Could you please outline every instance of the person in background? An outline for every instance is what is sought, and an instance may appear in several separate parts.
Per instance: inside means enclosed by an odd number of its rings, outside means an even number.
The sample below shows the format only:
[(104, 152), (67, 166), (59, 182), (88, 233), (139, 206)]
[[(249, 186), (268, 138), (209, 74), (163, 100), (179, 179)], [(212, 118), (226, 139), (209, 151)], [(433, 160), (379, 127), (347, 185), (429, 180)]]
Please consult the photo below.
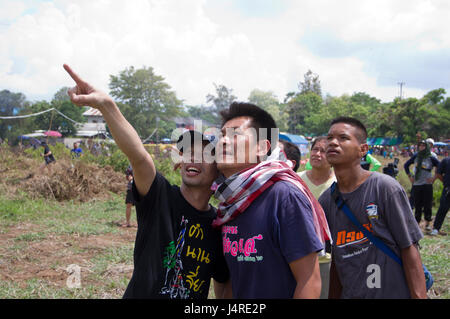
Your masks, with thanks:
[(131, 213), (132, 207), (136, 205), (136, 201), (134, 200), (133, 191), (132, 193), (133, 179), (133, 171), (131, 165), (129, 165), (125, 172), (126, 176), (127, 184), (127, 190), (125, 202), (126, 206), (126, 222), (125, 227), (131, 227), (131, 222), (130, 224), (131, 217)]
[(434, 140), (432, 138), (428, 138), (425, 140), (429, 147), (431, 155), (435, 157), (436, 158), (438, 158), (436, 153), (433, 150), (434, 144)]
[(72, 158), (78, 158), (82, 156), (83, 155), (83, 151), (82, 149), (76, 141), (74, 144), (73, 142), (73, 149), (72, 147), (71, 152)]
[[(361, 165), (363, 169), (373, 171), (378, 171), (378, 170), (382, 165), (375, 157), (368, 153), (362, 157), (361, 160)], [(369, 167), (373, 164), (372, 168)]]
[(288, 161), (287, 160), (288, 165), (292, 168), (294, 172), (298, 172), (297, 171), (299, 167), (301, 158), (301, 154), (299, 149), (296, 145), (291, 142), (284, 140), (279, 140), (279, 146), (286, 156)]
[(41, 170), (45, 167), (47, 167), (50, 173), (51, 171), (51, 164), (56, 162), (56, 161), (47, 143), (45, 141), (41, 143), (41, 145), (44, 149), (44, 153), (41, 154), (44, 158), (45, 163), (41, 165)]
[(333, 170), (331, 166), (328, 162), (326, 158), (325, 150), (326, 146), (326, 136), (321, 136), (314, 139), (311, 146), (311, 150), (309, 163), (311, 164), (311, 170), (306, 170), (299, 173), (299, 176), (304, 180), (308, 187), (315, 197), (317, 200), (323, 192), (330, 187), (332, 183), (336, 180)]
[[(326, 148), (327, 140), (326, 136), (321, 136), (314, 139), (311, 146), (309, 162), (311, 166), (311, 170), (306, 170), (299, 173), (299, 175), (307, 185), (310, 190), (317, 200), (318, 200), (322, 193), (330, 187), (332, 183), (336, 181), (333, 169), (326, 159)], [(322, 284), (320, 299), (328, 299), (329, 279), (329, 273), (331, 258), (330, 252), (331, 252), (330, 242), (326, 241), (325, 246), (326, 254), (319, 257), (320, 271), (321, 272)]]
[(450, 207), (450, 157), (446, 157), (446, 158), (442, 160), (438, 168), (436, 177), (443, 182), (443, 188), (440, 200), (440, 205), (435, 217), (433, 228), (431, 235), (436, 235), (440, 234), (445, 235), (445, 233), (439, 232), (445, 219), (447, 213)]
[[(413, 185), (412, 192), (412, 196), (414, 200), (415, 213), (415, 217), (418, 224), (420, 223), (423, 213), (426, 221), (425, 230), (431, 231), (432, 212), (433, 190), (433, 183), (437, 177), (432, 175), (432, 169), (439, 166), (439, 160), (431, 154), (429, 146), (424, 139), (418, 145), (418, 152), (411, 157), (404, 165), (405, 172), (409, 176), (410, 180)], [(415, 164), (415, 174), (410, 173), (409, 168), (411, 164)]]

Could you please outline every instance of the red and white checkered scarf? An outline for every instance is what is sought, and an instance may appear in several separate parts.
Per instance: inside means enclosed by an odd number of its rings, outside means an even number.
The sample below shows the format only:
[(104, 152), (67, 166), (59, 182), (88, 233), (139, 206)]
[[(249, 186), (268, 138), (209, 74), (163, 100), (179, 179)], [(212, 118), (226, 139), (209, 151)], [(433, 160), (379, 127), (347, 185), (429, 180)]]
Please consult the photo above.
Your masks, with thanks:
[(279, 181), (284, 181), (289, 182), (296, 186), (307, 198), (312, 208), (312, 216), (315, 229), (317, 236), (323, 243), (327, 240), (332, 240), (324, 212), (321, 206), (312, 194), (302, 179), (283, 161), (276, 160), (274, 161), (265, 161), (258, 164), (231, 176), (220, 185), (215, 192), (215, 196), (220, 202), (217, 213), (217, 217), (213, 222), (213, 227), (218, 227), (234, 219), (246, 210), (254, 200), (273, 184)]

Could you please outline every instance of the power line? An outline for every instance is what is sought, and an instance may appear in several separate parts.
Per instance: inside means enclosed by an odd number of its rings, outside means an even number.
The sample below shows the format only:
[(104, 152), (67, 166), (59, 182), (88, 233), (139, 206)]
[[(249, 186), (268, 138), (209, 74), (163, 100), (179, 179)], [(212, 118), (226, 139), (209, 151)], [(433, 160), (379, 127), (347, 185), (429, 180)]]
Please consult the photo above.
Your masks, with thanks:
[(74, 120), (70, 118), (58, 110), (54, 108), (50, 108), (50, 109), (40, 112), (26, 115), (10, 116), (0, 116), (0, 119), (6, 119), (4, 120), (13, 119), (27, 118), (37, 116), (54, 110), (55, 111), (62, 116), (67, 119), (73, 122), (73, 123), (82, 125), (82, 123), (77, 122)]

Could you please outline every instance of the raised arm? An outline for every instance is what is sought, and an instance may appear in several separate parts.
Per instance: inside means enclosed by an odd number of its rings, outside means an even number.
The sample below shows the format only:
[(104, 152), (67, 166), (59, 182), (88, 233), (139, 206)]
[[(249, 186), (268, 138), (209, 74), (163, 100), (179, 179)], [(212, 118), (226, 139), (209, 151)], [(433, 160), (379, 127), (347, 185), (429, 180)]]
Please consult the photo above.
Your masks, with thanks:
[(145, 196), (148, 192), (155, 178), (156, 170), (152, 158), (145, 149), (136, 131), (122, 114), (116, 104), (110, 96), (96, 89), (88, 83), (81, 79), (68, 65), (64, 64), (64, 68), (76, 83), (74, 88), (69, 89), (68, 94), (72, 102), (79, 106), (90, 106), (99, 110), (103, 116), (117, 145), (128, 158), (133, 168), (135, 185), (140, 195)]

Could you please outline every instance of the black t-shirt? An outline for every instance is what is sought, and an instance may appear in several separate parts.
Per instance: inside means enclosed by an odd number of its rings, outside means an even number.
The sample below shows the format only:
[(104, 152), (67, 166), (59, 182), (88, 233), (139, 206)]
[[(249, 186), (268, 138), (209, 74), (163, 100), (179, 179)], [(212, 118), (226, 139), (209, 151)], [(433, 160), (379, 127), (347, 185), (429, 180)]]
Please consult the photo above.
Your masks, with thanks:
[(222, 283), (228, 280), (229, 274), (223, 254), (221, 231), (212, 228), (211, 224), (216, 215), (214, 207), (207, 211), (200, 211), (191, 206), (183, 197), (179, 187), (171, 185), (163, 176), (157, 173), (154, 181), (147, 195), (141, 199), (133, 182), (133, 194), (136, 199), (136, 206), (138, 227), (134, 251), (134, 269), (133, 274), (123, 297), (127, 298), (178, 299), (207, 299), (211, 278)]
[(450, 157), (447, 157), (441, 161), (440, 165), (439, 165), (437, 173), (443, 176), (444, 180), (443, 185), (444, 183), (444, 187), (450, 187)]
[[(44, 158), (46, 162), (50, 162), (55, 161), (55, 159), (53, 155), (54, 154), (51, 154), (47, 156), (44, 156)], [(50, 149), (48, 145), (44, 145), (44, 154), (48, 154), (50, 151)]]

